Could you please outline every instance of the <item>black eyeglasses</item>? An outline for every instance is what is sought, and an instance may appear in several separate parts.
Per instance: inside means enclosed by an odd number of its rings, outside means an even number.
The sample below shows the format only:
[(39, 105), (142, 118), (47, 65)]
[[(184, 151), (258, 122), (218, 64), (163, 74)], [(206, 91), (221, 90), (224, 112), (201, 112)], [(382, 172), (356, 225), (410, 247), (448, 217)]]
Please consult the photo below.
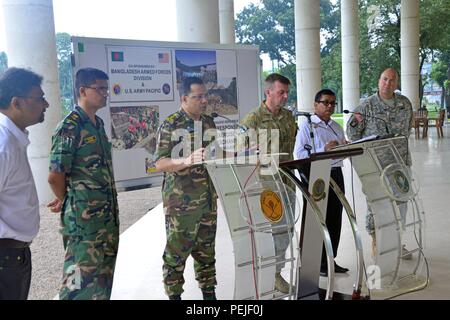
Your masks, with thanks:
[(189, 96), (189, 95), (187, 96), (195, 100), (201, 100), (206, 99), (206, 101), (209, 97), (209, 95), (208, 94), (205, 94), (201, 95), (193, 95)]
[(100, 93), (102, 94), (103, 93), (109, 94), (109, 88), (107, 87), (95, 87), (85, 86), (85, 88), (89, 88), (95, 90)]
[(16, 96), (19, 98), (31, 99), (35, 99), (43, 103), (47, 101), (45, 97), (45, 96), (38, 97), (30, 96)]
[(336, 106), (336, 102), (335, 101), (331, 101), (326, 100), (322, 101), (318, 101), (316, 102), (321, 103), (326, 106), (330, 106), (330, 105), (334, 107)]

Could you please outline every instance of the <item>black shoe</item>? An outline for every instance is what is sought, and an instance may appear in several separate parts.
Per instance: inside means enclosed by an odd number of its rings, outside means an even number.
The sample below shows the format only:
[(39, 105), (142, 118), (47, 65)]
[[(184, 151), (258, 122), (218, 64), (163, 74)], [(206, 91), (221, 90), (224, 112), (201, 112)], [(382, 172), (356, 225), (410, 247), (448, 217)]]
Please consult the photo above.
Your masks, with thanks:
[(349, 269), (344, 267), (342, 267), (338, 265), (335, 262), (335, 273), (345, 273), (349, 271)]
[(169, 298), (169, 300), (182, 300), (181, 297), (181, 295), (170, 295)]

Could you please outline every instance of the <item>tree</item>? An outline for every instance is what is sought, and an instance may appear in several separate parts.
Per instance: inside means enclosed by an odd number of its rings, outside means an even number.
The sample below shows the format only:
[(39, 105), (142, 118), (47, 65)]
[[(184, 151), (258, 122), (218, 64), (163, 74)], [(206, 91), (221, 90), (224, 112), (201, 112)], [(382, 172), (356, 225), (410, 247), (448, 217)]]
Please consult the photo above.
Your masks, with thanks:
[[(360, 87), (362, 96), (371, 94), (377, 90), (378, 77), (385, 68), (392, 67), (400, 71), (400, 35), (401, 9), (400, 0), (359, 0), (360, 33), (360, 69), (364, 71), (360, 73)], [(271, 59), (281, 62), (280, 70), (293, 72), (291, 65), (295, 65), (294, 18), (294, 11), (293, 0), (262, 0), (260, 5), (250, 5), (238, 14), (236, 24), (236, 34), (239, 42), (259, 45), (262, 53), (268, 53)], [(420, 0), (420, 71), (425, 61), (430, 60), (435, 56), (450, 51), (450, 43), (450, 0)], [(321, 1), (321, 34), (324, 41), (321, 47), (322, 82), (324, 86), (334, 89), (340, 97), (342, 83), (341, 66), (340, 23), (340, 12), (339, 1)]]
[(56, 33), (56, 44), (58, 63), (58, 68), (59, 82), (61, 98), (61, 103), (63, 114), (67, 114), (72, 108), (74, 102), (73, 99), (73, 83), (72, 78), (71, 55), (71, 41), (69, 33)]
[(8, 65), (8, 61), (7, 56), (5, 52), (0, 52), (0, 74), (1, 74), (7, 69)]
[[(236, 25), (236, 34), (238, 42), (246, 44), (252, 44), (259, 45), (261, 53), (265, 53), (269, 54), (270, 59), (276, 61), (279, 67), (278, 72), (289, 78), (292, 82), (288, 104), (296, 100), (295, 36), (294, 32), (295, 28), (294, 19), (294, 0), (262, 0), (260, 4), (251, 4), (243, 9), (237, 16)], [(334, 6), (330, 0), (320, 0), (321, 16), (321, 30), (324, 36), (324, 43), (321, 48), (322, 54), (329, 55), (330, 47), (339, 41), (338, 33), (339, 17), (336, 4)]]
[(447, 74), (448, 66), (445, 61), (440, 60), (432, 64), (432, 66), (430, 74), (431, 79), (435, 81), (442, 89), (441, 100), (441, 108), (445, 107), (444, 106), (444, 101), (446, 94), (445, 82), (448, 78), (447, 79)]

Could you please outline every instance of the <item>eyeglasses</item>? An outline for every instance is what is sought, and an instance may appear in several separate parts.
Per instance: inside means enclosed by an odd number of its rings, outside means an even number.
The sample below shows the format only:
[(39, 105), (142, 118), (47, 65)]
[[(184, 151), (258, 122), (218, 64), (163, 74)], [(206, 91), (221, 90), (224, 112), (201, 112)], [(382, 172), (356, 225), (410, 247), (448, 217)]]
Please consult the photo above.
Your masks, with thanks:
[(41, 103), (45, 103), (47, 101), (45, 97), (45, 96), (38, 97), (30, 96), (16, 96), (19, 98), (31, 99), (35, 99), (41, 102)]
[(206, 95), (197, 95), (187, 96), (195, 100), (201, 100), (205, 99), (207, 100), (209, 96), (210, 95), (204, 94)]
[(326, 100), (322, 101), (318, 101), (316, 102), (321, 103), (326, 106), (330, 106), (331, 105), (333, 107), (337, 106), (336, 105), (336, 101), (329, 101)]
[(107, 87), (95, 87), (85, 86), (85, 88), (88, 88), (93, 89), (100, 93), (101, 94), (109, 94), (109, 88)]

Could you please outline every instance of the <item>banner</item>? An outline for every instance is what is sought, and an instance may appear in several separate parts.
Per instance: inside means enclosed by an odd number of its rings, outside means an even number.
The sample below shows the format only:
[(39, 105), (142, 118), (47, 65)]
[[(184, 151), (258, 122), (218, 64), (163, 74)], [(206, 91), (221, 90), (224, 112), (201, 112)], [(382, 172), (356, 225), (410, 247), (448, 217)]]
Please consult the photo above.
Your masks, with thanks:
[(142, 102), (165, 101), (174, 101), (172, 58), (170, 49), (158, 48), (119, 47), (108, 46), (107, 49), (108, 72), (110, 79), (110, 102)]

